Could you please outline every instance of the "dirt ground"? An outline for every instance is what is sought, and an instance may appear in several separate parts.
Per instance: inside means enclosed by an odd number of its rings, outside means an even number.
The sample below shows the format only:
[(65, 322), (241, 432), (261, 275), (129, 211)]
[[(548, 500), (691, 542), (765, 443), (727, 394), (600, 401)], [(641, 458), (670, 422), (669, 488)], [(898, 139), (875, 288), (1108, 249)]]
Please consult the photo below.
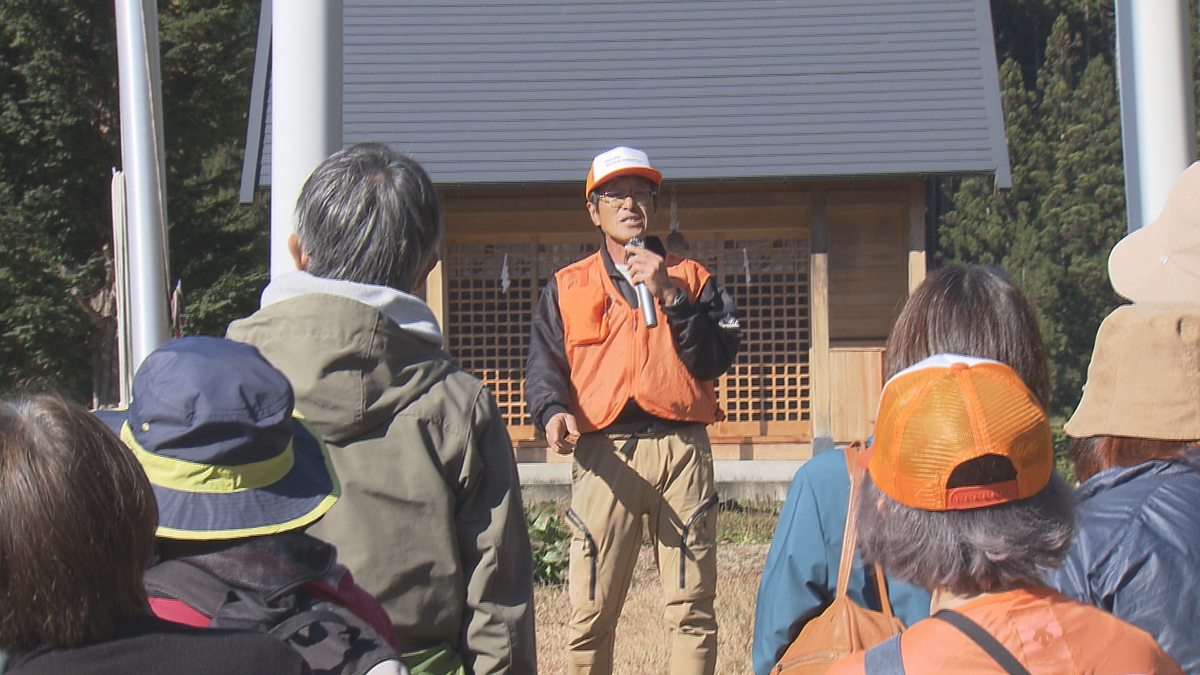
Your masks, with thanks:
[[(733, 545), (721, 544), (718, 549), (718, 586), (716, 609), (719, 626), (717, 675), (745, 675), (751, 672), (751, 648), (755, 600), (768, 546), (764, 544)], [(652, 548), (643, 545), (633, 581), (617, 631), (613, 672), (620, 675), (661, 675), (668, 672), (669, 645), (667, 628), (662, 619), (662, 594)], [(570, 611), (566, 585), (538, 587), (535, 592), (539, 670), (544, 675), (566, 674), (567, 623)]]

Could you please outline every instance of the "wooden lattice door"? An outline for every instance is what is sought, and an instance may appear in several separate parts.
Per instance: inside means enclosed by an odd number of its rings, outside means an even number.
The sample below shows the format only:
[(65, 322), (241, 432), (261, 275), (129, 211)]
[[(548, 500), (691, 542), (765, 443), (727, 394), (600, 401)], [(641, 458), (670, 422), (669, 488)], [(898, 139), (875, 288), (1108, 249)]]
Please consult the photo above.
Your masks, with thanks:
[(530, 235), (463, 236), (449, 238), (445, 258), (447, 297), (447, 348), (464, 369), (478, 376), (492, 391), (514, 442), (536, 439), (536, 428), (523, 399), (524, 370), (533, 315), (542, 290), (556, 270), (595, 252), (600, 240), (594, 233), (577, 235), (534, 236)]
[(727, 418), (709, 431), (715, 441), (754, 439), (776, 442), (811, 439), (811, 408), (809, 364), (810, 335), (808, 241), (803, 230), (742, 230), (735, 232), (689, 234), (691, 256), (712, 271), (735, 300), (742, 325), (743, 344), (734, 365), (716, 384), (718, 401)]

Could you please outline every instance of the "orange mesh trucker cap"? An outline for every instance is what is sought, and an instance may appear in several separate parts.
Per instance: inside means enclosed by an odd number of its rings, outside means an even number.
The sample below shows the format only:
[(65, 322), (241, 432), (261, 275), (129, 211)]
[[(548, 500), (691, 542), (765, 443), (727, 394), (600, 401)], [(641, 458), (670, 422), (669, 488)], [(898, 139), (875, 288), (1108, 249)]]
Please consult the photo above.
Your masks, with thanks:
[(624, 146), (618, 146), (595, 156), (587, 177), (585, 191), (585, 198), (589, 196), (596, 186), (618, 177), (628, 175), (635, 175), (648, 179), (657, 186), (661, 184), (662, 176), (661, 172), (651, 167), (646, 153), (636, 149)]
[[(998, 362), (960, 355), (940, 354), (924, 360), (890, 378), (883, 389), (868, 466), (872, 480), (881, 491), (905, 506), (933, 511), (964, 510), (1000, 504), (1033, 496), (1048, 484), (1053, 465), (1053, 449), (1047, 416), (1015, 370)], [(1009, 459), (1016, 471), (1016, 480), (979, 486), (947, 487), (952, 473), (959, 465), (989, 454)]]

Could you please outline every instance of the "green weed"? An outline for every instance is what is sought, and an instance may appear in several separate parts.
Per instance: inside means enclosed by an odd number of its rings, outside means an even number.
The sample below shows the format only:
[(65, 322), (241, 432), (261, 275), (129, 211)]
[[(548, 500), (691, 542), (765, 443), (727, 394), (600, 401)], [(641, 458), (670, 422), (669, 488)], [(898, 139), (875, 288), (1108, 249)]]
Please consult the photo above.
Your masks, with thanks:
[(718, 543), (732, 545), (765, 544), (771, 541), (780, 511), (781, 503), (774, 501), (739, 501), (729, 500), (721, 503), (718, 517), (717, 532)]
[(534, 577), (536, 582), (546, 584), (559, 584), (565, 582), (568, 565), (571, 532), (560, 512), (560, 506), (552, 502), (525, 505), (528, 532), (533, 551)]

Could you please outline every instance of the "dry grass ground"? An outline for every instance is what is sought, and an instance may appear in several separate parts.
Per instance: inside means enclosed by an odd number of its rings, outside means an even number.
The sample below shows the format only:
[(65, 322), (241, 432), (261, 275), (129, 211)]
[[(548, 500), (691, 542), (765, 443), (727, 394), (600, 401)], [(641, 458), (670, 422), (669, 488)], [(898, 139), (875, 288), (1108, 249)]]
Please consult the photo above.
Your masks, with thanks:
[[(739, 544), (736, 537), (726, 537), (718, 546), (718, 586), (716, 609), (719, 626), (717, 675), (744, 675), (751, 672), (751, 647), (755, 600), (768, 545), (760, 543)], [(630, 590), (617, 631), (614, 665), (616, 675), (659, 675), (668, 672), (669, 645), (667, 628), (662, 618), (662, 594), (651, 546), (643, 546)], [(565, 585), (538, 587), (535, 592), (539, 669), (544, 675), (559, 675), (566, 672), (567, 623), (570, 609)]]

